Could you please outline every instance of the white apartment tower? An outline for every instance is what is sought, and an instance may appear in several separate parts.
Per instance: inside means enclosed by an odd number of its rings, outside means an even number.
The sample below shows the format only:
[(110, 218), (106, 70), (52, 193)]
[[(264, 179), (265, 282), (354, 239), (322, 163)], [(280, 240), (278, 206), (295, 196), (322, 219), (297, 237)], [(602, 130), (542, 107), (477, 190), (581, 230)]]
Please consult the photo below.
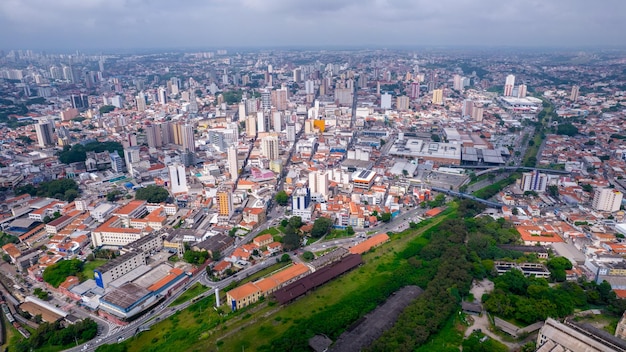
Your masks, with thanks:
[(513, 75), (508, 75), (506, 78), (504, 88), (504, 96), (511, 96), (513, 95), (513, 91), (515, 84), (515, 76)]
[(309, 188), (313, 196), (320, 195), (326, 198), (329, 193), (329, 175), (328, 171), (313, 171), (309, 173)]
[(620, 208), (623, 197), (623, 194), (619, 191), (615, 189), (607, 188), (601, 188), (596, 190), (594, 196), (592, 204), (593, 209), (601, 211), (614, 212), (619, 210)]
[(279, 154), (278, 139), (276, 136), (267, 136), (262, 139), (261, 150), (262, 148), (262, 154), (270, 160), (275, 160), (279, 158)]
[(232, 181), (236, 181), (237, 180), (239, 168), (238, 167), (238, 162), (237, 149), (235, 145), (232, 145), (228, 147), (228, 166)]

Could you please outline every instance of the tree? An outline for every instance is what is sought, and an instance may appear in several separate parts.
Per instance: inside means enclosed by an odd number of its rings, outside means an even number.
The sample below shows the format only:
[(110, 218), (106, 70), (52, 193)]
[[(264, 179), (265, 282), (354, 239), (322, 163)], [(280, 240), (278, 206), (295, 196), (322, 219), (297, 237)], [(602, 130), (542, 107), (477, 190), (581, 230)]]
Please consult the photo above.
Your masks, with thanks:
[(288, 194), (283, 190), (280, 190), (275, 196), (275, 200), (278, 204), (283, 206), (288, 204), (289, 198)]
[(34, 289), (33, 294), (39, 298), (43, 300), (47, 300), (49, 296), (49, 293), (46, 291), (38, 287)]
[(114, 202), (118, 197), (121, 193), (120, 191), (116, 190), (107, 193), (106, 197), (107, 201), (112, 202)]
[[(296, 231), (290, 231), (285, 233), (285, 235), (282, 239), (283, 248), (286, 250), (292, 250), (298, 248), (300, 245), (300, 237), (294, 232)], [(290, 226), (286, 227), (290, 229)]]
[(212, 259), (213, 261), (217, 261), (221, 259), (221, 252), (219, 250), (216, 250), (212, 251)]
[(100, 115), (101, 114), (103, 114), (108, 113), (115, 110), (115, 106), (111, 105), (103, 105), (103, 106), (99, 108)]
[(557, 185), (551, 185), (547, 187), (548, 194), (552, 197), (557, 198), (559, 197), (559, 189)]
[(303, 253), (303, 259), (307, 261), (310, 261), (314, 259), (315, 257), (313, 253), (309, 251), (307, 251)]
[(52, 265), (48, 266), (44, 271), (42, 276), (44, 281), (57, 288), (68, 276), (76, 275), (82, 271), (83, 266), (83, 262), (77, 259), (73, 259), (71, 260), (64, 260)]
[(431, 134), (431, 138), (433, 142), (440, 142), (441, 140), (439, 135), (437, 134)]
[(566, 281), (566, 274), (565, 270), (572, 270), (572, 264), (567, 258), (563, 257), (554, 257), (547, 262), (547, 266), (551, 273), (551, 277), (554, 281), (561, 282)]
[(388, 222), (390, 222), (392, 217), (392, 214), (388, 212), (386, 212), (381, 214), (380, 220), (387, 223)]
[(138, 189), (135, 195), (135, 199), (148, 201), (150, 203), (159, 203), (163, 202), (167, 200), (169, 196), (169, 192), (164, 188), (159, 186), (153, 185), (146, 186), (148, 187)]
[(346, 233), (350, 236), (354, 235), (355, 233), (355, 232), (352, 226), (347, 226), (346, 229)]
[(289, 220), (285, 219), (282, 219), (280, 223), (282, 227), (286, 227), (289, 223)]
[(315, 238), (319, 238), (329, 233), (330, 230), (334, 222), (330, 219), (325, 217), (321, 217), (317, 219), (316, 219), (313, 225), (313, 227), (311, 231), (311, 236)]
[(280, 259), (280, 262), (287, 263), (285, 262), (290, 262), (291, 260), (291, 258), (289, 254), (286, 253), (282, 255)]
[(299, 229), (302, 225), (302, 218), (299, 216), (293, 216), (289, 219), (288, 224), (294, 229)]

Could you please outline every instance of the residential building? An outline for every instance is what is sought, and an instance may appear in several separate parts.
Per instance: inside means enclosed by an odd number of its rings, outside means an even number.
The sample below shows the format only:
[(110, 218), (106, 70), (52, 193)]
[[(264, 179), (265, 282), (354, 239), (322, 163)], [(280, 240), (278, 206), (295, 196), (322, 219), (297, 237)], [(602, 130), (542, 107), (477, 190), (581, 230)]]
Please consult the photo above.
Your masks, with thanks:
[(545, 192), (547, 187), (547, 180), (548, 178), (546, 174), (538, 172), (536, 170), (531, 172), (523, 173), (520, 182), (520, 189), (525, 192), (528, 191)]
[(441, 89), (434, 89), (432, 92), (432, 104), (437, 105), (442, 105), (443, 103), (443, 90)]
[(511, 74), (506, 77), (504, 88), (504, 96), (507, 97), (513, 96), (513, 91), (515, 84), (515, 76)]
[(592, 208), (596, 210), (612, 212), (615, 212), (619, 210), (623, 199), (623, 194), (619, 191), (615, 189), (609, 188), (600, 188), (596, 189), (592, 203)]

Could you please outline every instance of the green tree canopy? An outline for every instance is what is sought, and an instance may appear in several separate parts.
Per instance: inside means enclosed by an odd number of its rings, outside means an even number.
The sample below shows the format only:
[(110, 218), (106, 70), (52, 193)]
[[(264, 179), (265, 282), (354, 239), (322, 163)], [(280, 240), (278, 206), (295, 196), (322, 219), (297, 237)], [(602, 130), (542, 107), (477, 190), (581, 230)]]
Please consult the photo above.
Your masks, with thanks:
[(316, 219), (313, 225), (313, 227), (311, 231), (311, 236), (315, 238), (319, 238), (329, 233), (330, 229), (332, 228), (333, 222), (331, 219), (325, 217), (321, 217), (317, 219)]
[(52, 265), (47, 267), (43, 273), (43, 280), (56, 288), (69, 276), (74, 276), (81, 273), (83, 266), (83, 262), (77, 259), (73, 259), (71, 260), (64, 260)]
[(578, 134), (579, 132), (578, 128), (573, 125), (570, 123), (562, 123), (564, 124), (559, 124), (557, 128), (557, 134), (561, 135), (574, 136)]
[(283, 206), (288, 204), (289, 198), (288, 194), (283, 190), (281, 190), (275, 195), (275, 199), (278, 204)]
[(150, 203), (159, 203), (163, 202), (167, 200), (169, 196), (169, 192), (164, 188), (159, 186), (154, 185), (150, 185), (143, 188), (138, 189), (135, 195), (135, 199), (148, 201)]
[(103, 106), (99, 108), (100, 115), (101, 114), (103, 114), (111, 112), (115, 110), (115, 106), (111, 105), (103, 105)]

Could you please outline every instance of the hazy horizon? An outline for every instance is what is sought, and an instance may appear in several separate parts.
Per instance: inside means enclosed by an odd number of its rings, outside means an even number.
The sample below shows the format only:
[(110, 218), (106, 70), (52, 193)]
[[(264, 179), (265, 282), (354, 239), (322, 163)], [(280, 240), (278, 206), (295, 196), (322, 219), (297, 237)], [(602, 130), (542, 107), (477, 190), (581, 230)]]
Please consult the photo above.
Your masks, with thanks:
[(313, 1), (279, 0), (217, 0), (211, 1), (191, 0), (181, 4), (163, 0), (56, 0), (5, 0), (0, 3), (0, 48), (67, 51), (82, 50), (92, 51), (181, 50), (196, 48), (335, 48), (488, 47), (533, 48), (622, 48), (626, 46), (621, 36), (626, 30), (626, 2), (621, 0), (594, 2), (579, 0), (530, 1), (462, 0), (425, 1), (419, 0), (327, 0)]

